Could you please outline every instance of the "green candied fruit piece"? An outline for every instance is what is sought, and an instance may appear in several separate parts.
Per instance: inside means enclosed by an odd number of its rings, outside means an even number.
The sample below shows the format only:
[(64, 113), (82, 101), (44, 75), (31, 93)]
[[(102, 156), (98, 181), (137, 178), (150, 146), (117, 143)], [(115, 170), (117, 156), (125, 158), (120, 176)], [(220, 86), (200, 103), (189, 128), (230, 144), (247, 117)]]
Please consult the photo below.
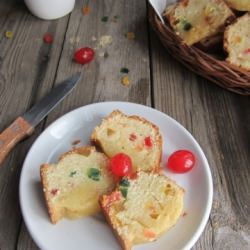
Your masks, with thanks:
[(77, 172), (76, 171), (72, 171), (72, 173), (71, 171), (69, 176), (71, 177), (75, 176)]
[(186, 20), (183, 20), (182, 22), (183, 30), (188, 31), (193, 27), (191, 23)]
[(127, 197), (128, 189), (127, 187), (120, 186), (120, 189), (119, 189), (123, 197), (126, 198)]
[(89, 168), (87, 174), (89, 178), (95, 181), (99, 181), (100, 179), (100, 177), (101, 173), (99, 169), (93, 168)]
[(127, 178), (123, 178), (120, 182), (119, 185), (123, 187), (129, 187), (130, 185), (130, 184)]
[(107, 22), (109, 18), (108, 16), (103, 16), (101, 19), (102, 22)]
[(123, 73), (128, 74), (129, 73), (129, 69), (125, 67), (124, 67), (120, 69), (120, 72)]

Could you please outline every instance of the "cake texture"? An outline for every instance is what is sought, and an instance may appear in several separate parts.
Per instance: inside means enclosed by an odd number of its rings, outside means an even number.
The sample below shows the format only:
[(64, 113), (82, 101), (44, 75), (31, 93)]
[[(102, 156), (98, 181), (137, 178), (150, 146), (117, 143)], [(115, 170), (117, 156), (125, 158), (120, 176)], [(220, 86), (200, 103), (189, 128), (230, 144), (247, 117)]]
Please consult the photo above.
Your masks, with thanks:
[(146, 171), (155, 170), (159, 169), (161, 160), (162, 148), (162, 139), (161, 135), (157, 126), (148, 121), (143, 118), (136, 116), (128, 116), (124, 114), (118, 110), (114, 110), (108, 117), (104, 118), (101, 124), (95, 128), (91, 136), (92, 142), (100, 146), (103, 151), (108, 157), (112, 157), (118, 153), (124, 153), (131, 157), (133, 167), (133, 171), (142, 170)]
[(130, 250), (133, 245), (153, 241), (160, 237), (162, 234), (175, 225), (183, 210), (184, 190), (173, 181), (161, 174), (152, 172), (144, 172), (142, 171), (137, 173), (137, 176), (132, 179), (124, 178), (121, 180), (117, 189), (110, 194), (101, 196), (100, 203), (102, 210), (106, 218), (113, 230), (121, 245), (124, 250)]
[(250, 1), (248, 0), (225, 0), (226, 3), (232, 8), (239, 11), (250, 11)]
[(246, 70), (250, 72), (250, 14), (248, 13), (243, 16), (237, 19), (237, 21), (233, 24), (227, 27), (227, 28), (224, 35), (224, 49), (228, 52), (228, 56), (226, 60), (231, 64)]
[(60, 161), (56, 164), (43, 164), (40, 168), (40, 172), (41, 180), (50, 218), (52, 223), (57, 223), (60, 219), (65, 218), (73, 219), (95, 214), (100, 211), (100, 207), (98, 201), (100, 195), (101, 195), (114, 189), (114, 183), (112, 175), (109, 170), (109, 159), (102, 153), (96, 151), (95, 147), (81, 147), (68, 152), (61, 156)]
[(236, 18), (234, 14), (224, 1), (220, 0), (181, 0), (176, 4), (167, 6), (167, 7), (163, 15), (168, 21), (170, 25), (178, 36), (180, 36), (187, 45), (192, 45), (199, 42), (203, 41), (207, 38), (214, 37), (224, 31), (226, 25)]

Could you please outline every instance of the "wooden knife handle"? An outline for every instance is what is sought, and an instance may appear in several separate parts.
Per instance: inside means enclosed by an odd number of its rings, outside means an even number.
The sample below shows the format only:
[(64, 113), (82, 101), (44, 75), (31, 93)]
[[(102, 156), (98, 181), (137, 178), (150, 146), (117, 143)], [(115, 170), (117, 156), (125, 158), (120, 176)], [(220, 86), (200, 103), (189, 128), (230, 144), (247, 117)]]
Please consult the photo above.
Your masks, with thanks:
[(29, 135), (34, 131), (34, 128), (26, 121), (21, 117), (18, 117), (13, 123), (0, 134), (0, 165), (1, 165), (8, 154), (15, 145), (24, 138)]

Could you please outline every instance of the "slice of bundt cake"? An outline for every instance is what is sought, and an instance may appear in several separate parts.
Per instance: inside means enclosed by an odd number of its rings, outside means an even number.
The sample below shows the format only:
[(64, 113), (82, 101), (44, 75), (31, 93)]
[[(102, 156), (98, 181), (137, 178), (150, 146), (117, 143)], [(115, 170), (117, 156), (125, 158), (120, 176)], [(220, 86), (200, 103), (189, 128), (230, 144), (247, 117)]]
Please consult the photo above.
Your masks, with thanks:
[(108, 195), (104, 195), (100, 197), (100, 204), (103, 212), (107, 220), (113, 229), (116, 236), (120, 242), (124, 250), (129, 250), (134, 245), (155, 240), (166, 231), (175, 225), (183, 210), (184, 190), (173, 181), (169, 179), (165, 176), (157, 173), (142, 172), (138, 172), (136, 177), (132, 179), (124, 178), (120, 181), (119, 185), (115, 191)]
[(237, 66), (246, 70), (250, 71), (250, 15), (249, 13), (237, 19), (237, 21), (226, 29), (224, 36), (224, 47), (225, 49), (228, 53), (228, 57), (226, 60), (231, 64)]
[(94, 214), (100, 211), (100, 207), (98, 201), (100, 195), (112, 190), (114, 187), (113, 177), (108, 168), (109, 162), (108, 158), (102, 153), (97, 152), (94, 147), (81, 147), (68, 152), (62, 156), (57, 164), (43, 164), (40, 169), (41, 180), (47, 205), (50, 218), (53, 224), (64, 217), (72, 219)]
[(226, 3), (232, 8), (239, 11), (250, 11), (250, 0), (225, 0)]
[(124, 114), (121, 111), (118, 110), (114, 111), (107, 117), (102, 121), (101, 125), (96, 127), (93, 132), (91, 136), (91, 141), (100, 146), (105, 154), (109, 157), (113, 157), (115, 155), (119, 153), (124, 153), (131, 157), (134, 172), (135, 171), (140, 170), (145, 170), (149, 171), (158, 169), (161, 161), (162, 147), (162, 138), (160, 133), (158, 127), (145, 119), (137, 116), (128, 116)]
[(163, 15), (168, 21), (170, 25), (178, 36), (180, 36), (187, 45), (192, 45), (201, 41), (205, 38), (213, 37), (217, 34), (221, 33), (224, 29), (227, 22), (230, 22), (236, 18), (230, 8), (227, 6), (223, 0), (181, 0), (174, 5), (167, 6), (167, 7)]

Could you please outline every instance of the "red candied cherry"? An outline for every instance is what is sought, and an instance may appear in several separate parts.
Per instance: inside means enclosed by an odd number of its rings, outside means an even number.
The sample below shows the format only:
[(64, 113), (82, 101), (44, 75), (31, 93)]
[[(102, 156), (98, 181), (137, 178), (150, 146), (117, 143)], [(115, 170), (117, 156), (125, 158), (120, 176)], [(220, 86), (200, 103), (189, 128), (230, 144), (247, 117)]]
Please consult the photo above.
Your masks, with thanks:
[(144, 142), (147, 147), (152, 147), (152, 141), (150, 136), (146, 137), (145, 136)]
[(245, 50), (244, 53), (249, 54), (250, 54), (250, 48), (249, 48)]
[(127, 155), (123, 153), (119, 153), (117, 154), (111, 158), (110, 164), (111, 166), (111, 170), (113, 174), (119, 177), (122, 177), (127, 175), (131, 173), (132, 169), (132, 163), (131, 158)]
[(46, 33), (43, 38), (44, 42), (50, 44), (53, 42), (53, 36), (51, 34), (47, 33)]
[(59, 190), (55, 188), (56, 189), (52, 189), (51, 192), (51, 193), (54, 197), (58, 192)]
[(133, 132), (132, 134), (130, 134), (129, 139), (130, 141), (134, 141), (138, 138), (137, 137)]
[(79, 49), (76, 51), (75, 51), (74, 55), (74, 59), (77, 63), (81, 64), (85, 64), (88, 63), (93, 60), (94, 56), (95, 53), (93, 49), (86, 47)]
[(179, 151), (175, 151), (173, 154), (172, 153), (168, 159), (167, 164), (167, 168), (168, 168), (174, 172), (179, 173), (184, 173), (189, 171), (194, 167), (195, 163), (195, 157), (193, 153), (187, 150), (177, 150)]

